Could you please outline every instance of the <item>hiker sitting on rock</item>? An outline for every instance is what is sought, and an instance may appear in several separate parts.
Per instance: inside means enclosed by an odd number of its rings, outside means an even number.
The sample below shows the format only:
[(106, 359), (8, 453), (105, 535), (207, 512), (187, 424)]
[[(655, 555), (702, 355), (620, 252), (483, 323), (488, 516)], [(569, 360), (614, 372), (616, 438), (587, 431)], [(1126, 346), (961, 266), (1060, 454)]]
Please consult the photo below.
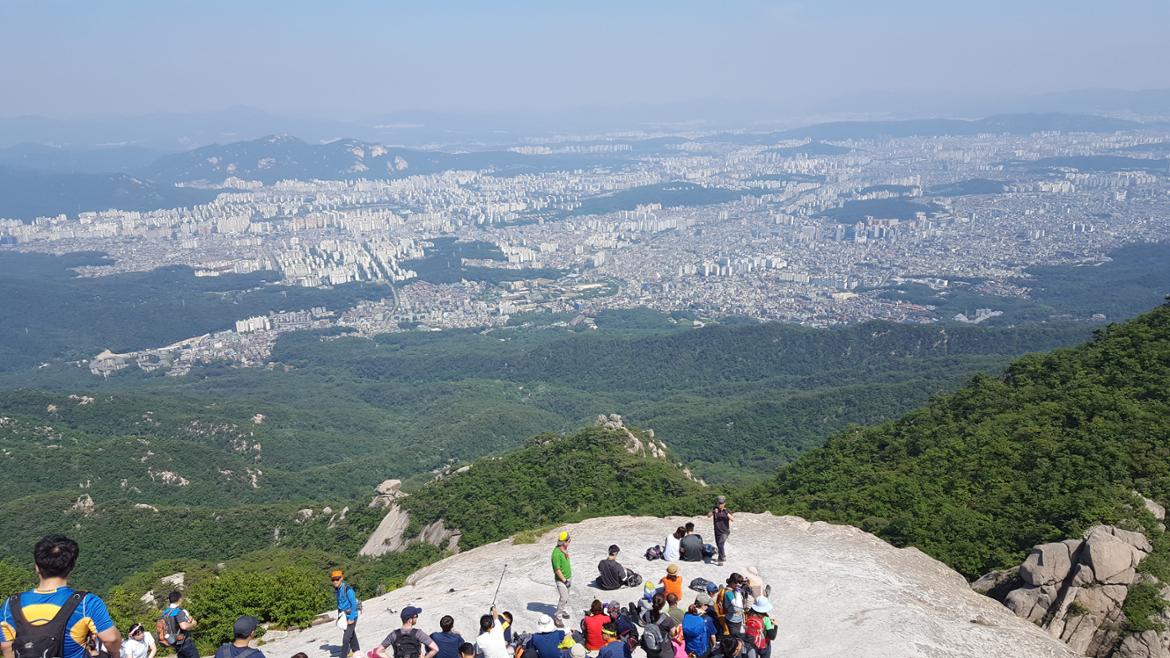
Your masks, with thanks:
[(680, 560), (690, 562), (702, 562), (704, 559), (704, 543), (702, 537), (698, 534), (694, 532), (695, 526), (693, 522), (687, 522), (684, 527), (686, 533), (680, 542)]
[(620, 548), (616, 545), (610, 545), (607, 558), (602, 560), (598, 564), (599, 576), (597, 580), (597, 585), (599, 589), (610, 591), (624, 587), (627, 576), (627, 569), (618, 562), (617, 558)]

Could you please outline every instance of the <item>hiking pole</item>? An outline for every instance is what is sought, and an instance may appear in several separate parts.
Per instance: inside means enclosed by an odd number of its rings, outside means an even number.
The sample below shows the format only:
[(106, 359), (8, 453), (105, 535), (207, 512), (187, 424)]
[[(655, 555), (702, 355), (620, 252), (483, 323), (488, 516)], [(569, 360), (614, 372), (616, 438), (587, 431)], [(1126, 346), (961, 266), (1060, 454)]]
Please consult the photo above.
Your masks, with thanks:
[(499, 590), (502, 585), (502, 581), (504, 577), (508, 565), (504, 564), (497, 587), (493, 595), (492, 606), (494, 608), (496, 604)]

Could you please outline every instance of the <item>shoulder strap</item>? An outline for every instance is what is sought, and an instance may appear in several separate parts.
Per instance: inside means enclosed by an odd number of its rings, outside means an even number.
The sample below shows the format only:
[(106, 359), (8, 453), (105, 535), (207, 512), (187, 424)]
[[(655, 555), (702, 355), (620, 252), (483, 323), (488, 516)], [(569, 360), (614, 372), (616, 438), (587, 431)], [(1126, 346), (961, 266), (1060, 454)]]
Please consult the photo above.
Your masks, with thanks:
[[(250, 658), (253, 654), (257, 653), (257, 649), (249, 647), (243, 651), (233, 657), (236, 658)], [(229, 648), (228, 658), (232, 658), (230, 654), (230, 650)]]
[[(88, 592), (84, 591), (74, 591), (47, 625), (55, 625), (59, 623), (63, 626), (67, 624), (69, 618), (80, 604)], [(32, 628), (24, 614), (20, 602), (20, 594), (15, 594), (10, 600), (10, 609), (18, 636), (23, 628), (26, 633)]]

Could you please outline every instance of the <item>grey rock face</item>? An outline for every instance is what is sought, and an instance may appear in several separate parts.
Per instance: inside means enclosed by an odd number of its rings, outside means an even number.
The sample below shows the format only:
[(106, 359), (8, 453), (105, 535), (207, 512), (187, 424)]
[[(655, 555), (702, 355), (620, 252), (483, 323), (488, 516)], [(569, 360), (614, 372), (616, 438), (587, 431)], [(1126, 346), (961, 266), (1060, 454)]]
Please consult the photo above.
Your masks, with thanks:
[[(697, 577), (722, 582), (732, 571), (751, 575), (769, 586), (780, 630), (773, 656), (897, 658), (969, 658), (1074, 657), (1062, 642), (1014, 615), (997, 602), (971, 591), (961, 575), (915, 549), (899, 549), (856, 528), (809, 522), (793, 517), (736, 513), (728, 546), (728, 564), (681, 563), (684, 582)], [(464, 638), (471, 638), (479, 616), (486, 612), (503, 572), (498, 602), (500, 609), (514, 612), (518, 632), (532, 632), (538, 616), (551, 610), (557, 600), (548, 559), (558, 532), (567, 529), (574, 537), (571, 553), (574, 571), (567, 628), (574, 628), (594, 598), (630, 603), (641, 594), (633, 588), (604, 593), (589, 584), (596, 575), (595, 566), (613, 542), (621, 546), (624, 565), (655, 581), (663, 574), (666, 564), (641, 558), (643, 548), (659, 543), (665, 534), (690, 519), (705, 528), (707, 519), (608, 517), (556, 528), (534, 544), (515, 545), (505, 540), (452, 556), (412, 575), (404, 587), (366, 602), (357, 629), (363, 648), (371, 647), (399, 624), (398, 613), (408, 603), (422, 607), (421, 629), (434, 632), (442, 615), (451, 614)], [(287, 656), (303, 650), (312, 658), (323, 657), (340, 642), (340, 632), (327, 623), (263, 646), (266, 656)]]

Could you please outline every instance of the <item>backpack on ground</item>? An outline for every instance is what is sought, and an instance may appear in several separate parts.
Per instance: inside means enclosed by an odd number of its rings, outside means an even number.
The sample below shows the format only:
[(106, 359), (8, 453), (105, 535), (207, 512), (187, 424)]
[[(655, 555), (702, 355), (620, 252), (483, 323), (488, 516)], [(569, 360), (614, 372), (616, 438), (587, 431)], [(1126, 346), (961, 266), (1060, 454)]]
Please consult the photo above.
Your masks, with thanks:
[(419, 658), (422, 654), (422, 644), (416, 636), (414, 632), (404, 632), (397, 630), (390, 646), (393, 648), (394, 658)]
[(16, 658), (62, 658), (64, 651), (64, 641), (69, 632), (68, 621), (87, 593), (86, 591), (74, 592), (48, 623), (34, 627), (26, 618), (20, 603), (20, 594), (13, 595), (9, 600), (9, 610), (12, 616), (15, 636), (12, 646)]
[(715, 556), (717, 551), (717, 547), (712, 544), (704, 544), (703, 546), (702, 553), (704, 558), (711, 558)]
[(623, 583), (626, 587), (637, 587), (642, 585), (643, 581), (641, 575), (627, 568), (625, 577)]
[(649, 561), (663, 559), (664, 556), (663, 551), (663, 547), (658, 544), (647, 549), (645, 553), (645, 558)]
[(654, 656), (659, 652), (665, 640), (665, 635), (660, 625), (655, 622), (648, 622), (645, 627), (641, 637), (641, 646), (646, 652), (648, 656)]
[(164, 610), (161, 616), (156, 620), (155, 631), (158, 644), (168, 647), (173, 647), (180, 643), (185, 639), (178, 621), (178, 615), (181, 610), (177, 607)]
[(707, 593), (707, 588), (710, 583), (710, 581), (700, 577), (692, 580), (688, 586), (691, 590), (702, 593)]

